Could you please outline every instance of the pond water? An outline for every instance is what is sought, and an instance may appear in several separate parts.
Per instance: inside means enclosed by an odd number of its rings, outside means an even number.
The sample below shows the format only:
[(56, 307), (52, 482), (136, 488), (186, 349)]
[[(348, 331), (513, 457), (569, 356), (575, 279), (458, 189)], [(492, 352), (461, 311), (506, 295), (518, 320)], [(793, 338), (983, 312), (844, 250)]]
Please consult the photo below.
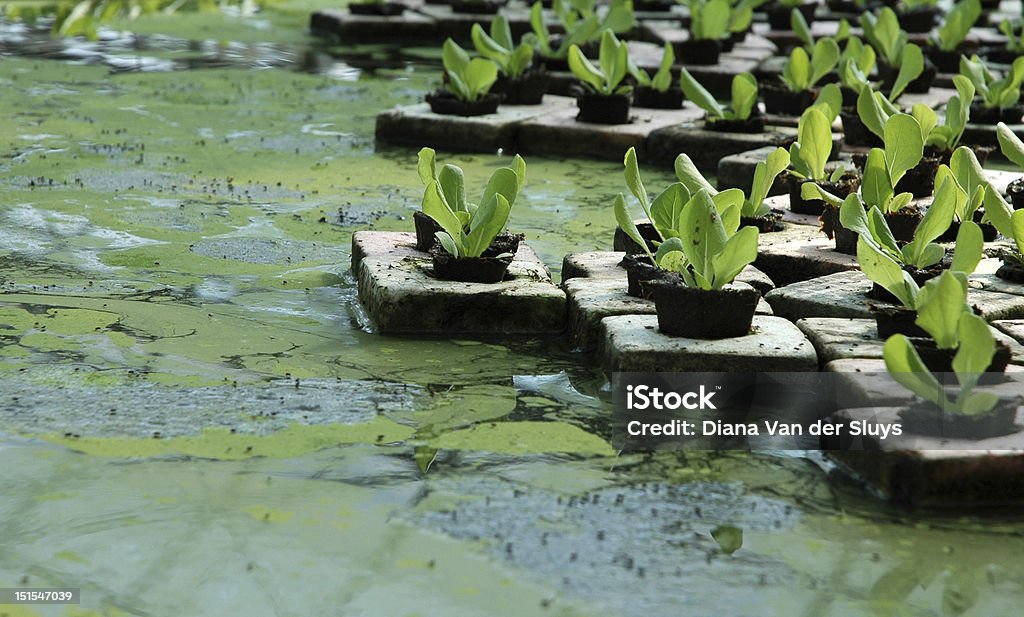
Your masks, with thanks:
[[(0, 615), (389, 615), (802, 615), (1012, 615), (1024, 599), (1024, 526), (1018, 518), (936, 515), (891, 509), (832, 475), (822, 459), (764, 454), (616, 456), (609, 445), (607, 376), (559, 340), (474, 341), (385, 337), (374, 333), (359, 310), (348, 264), (353, 230), (408, 230), (422, 190), (415, 171), (415, 149), (376, 149), (373, 118), (380, 109), (417, 101), (440, 80), (430, 51), (332, 47), (303, 32), (313, 1), (300, 0), (253, 15), (154, 15), (104, 30), (98, 42), (54, 41), (43, 30), (0, 22), (0, 196), (0, 587), (80, 586), (82, 607), (0, 607)], [(530, 158), (526, 193), (517, 202), (513, 221), (555, 273), (565, 252), (611, 248), (611, 196), (624, 189), (618, 163)], [(440, 154), (441, 161), (462, 165), (473, 188), (509, 156)], [(665, 171), (644, 170), (653, 187), (669, 180)]]

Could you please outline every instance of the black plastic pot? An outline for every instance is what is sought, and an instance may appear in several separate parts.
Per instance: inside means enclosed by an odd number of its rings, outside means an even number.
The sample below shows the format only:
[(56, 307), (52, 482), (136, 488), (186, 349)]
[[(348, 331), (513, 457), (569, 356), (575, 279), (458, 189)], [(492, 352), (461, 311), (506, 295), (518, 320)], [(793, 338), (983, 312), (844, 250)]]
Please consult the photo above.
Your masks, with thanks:
[(741, 217), (740, 222), (741, 227), (751, 226), (757, 228), (760, 233), (769, 233), (782, 231), (783, 227), (781, 221), (783, 214), (780, 210), (772, 210), (769, 214), (759, 217)]
[(577, 121), (598, 124), (612, 125), (625, 124), (631, 122), (629, 117), (631, 98), (629, 94), (601, 95), (587, 92), (576, 98), (579, 111), (576, 117)]
[(866, 127), (860, 119), (856, 109), (850, 110), (844, 109), (840, 111), (840, 115), (844, 132), (844, 142), (848, 145), (862, 147), (884, 147), (883, 141)]
[(899, 412), (905, 431), (914, 434), (959, 439), (977, 440), (1001, 436), (1016, 432), (1018, 428), (1015, 423), (1019, 408), (1023, 402), (1021, 396), (1009, 399), (1002, 399), (991, 412), (984, 414), (960, 414), (944, 411), (930, 402), (919, 400)]
[(351, 14), (356, 15), (389, 16), (397, 16), (402, 14), (407, 9), (406, 5), (400, 2), (354, 2), (347, 5)]
[(723, 132), (745, 133), (752, 134), (763, 133), (765, 129), (765, 123), (764, 116), (755, 109), (750, 118), (746, 120), (720, 120), (712, 121), (705, 119), (704, 127), (708, 130)]
[(966, 55), (968, 58), (977, 51), (978, 46), (977, 43), (965, 41), (952, 51), (943, 50), (935, 46), (930, 46), (925, 50), (928, 57), (935, 66), (938, 72), (949, 74), (959, 74), (960, 60), (961, 55)]
[(451, 93), (445, 90), (438, 90), (425, 96), (432, 112), (443, 115), (467, 116), (478, 116), (496, 113), (501, 97), (496, 94), (490, 93), (473, 102), (465, 102), (460, 100)]
[(490, 91), (503, 97), (502, 102), (508, 105), (540, 105), (550, 80), (550, 76), (547, 71), (540, 67), (536, 67), (528, 70), (518, 77), (510, 78), (505, 75), (500, 75)]
[(917, 7), (898, 11), (896, 12), (901, 29), (909, 33), (928, 33), (933, 29), (943, 11), (937, 7)]
[(1000, 121), (1010, 125), (1019, 124), (1024, 114), (1024, 104), (1019, 103), (1007, 108), (986, 108), (980, 99), (976, 98), (971, 104), (970, 113), (970, 122), (973, 124), (988, 124), (993, 125)]
[(901, 305), (890, 305), (884, 306), (871, 304), (869, 308), (876, 323), (878, 338), (885, 341), (894, 334), (902, 334), (909, 337), (922, 338), (927, 338), (929, 335), (915, 323), (917, 316), (917, 312)]
[[(940, 349), (932, 338), (927, 337), (910, 337), (909, 339), (925, 366), (933, 373), (950, 374), (954, 372), (952, 362), (956, 352), (956, 349)], [(998, 375), (1005, 372), (1012, 356), (1010, 347), (1002, 341), (996, 341), (996, 350), (990, 365), (985, 369), (985, 374), (994, 374), (995, 380), (990, 377), (978, 383), (991, 383), (998, 380)]]
[[(825, 208), (825, 202), (817, 199), (805, 200), (801, 197), (801, 191), (802, 185), (812, 181), (802, 180), (790, 175), (789, 189), (790, 209), (795, 214), (822, 215)], [(816, 182), (823, 190), (842, 199), (856, 191), (860, 183), (860, 177), (854, 174), (845, 174), (836, 183), (828, 182)]]
[(670, 89), (664, 92), (661, 92), (649, 87), (639, 86), (633, 90), (633, 106), (640, 108), (663, 109), (679, 109), (683, 107), (684, 95), (680, 88)]
[(710, 39), (689, 39), (684, 41), (674, 44), (674, 51), (679, 61), (685, 65), (698, 65), (703, 66), (714, 65), (718, 63), (721, 50), (721, 45), (719, 41)]
[(688, 287), (678, 282), (656, 281), (646, 284), (653, 290), (660, 331), (668, 335), (700, 339), (718, 339), (744, 336), (749, 333), (760, 295), (758, 291), (750, 287), (729, 287), (719, 290), (704, 290)]
[(634, 297), (653, 300), (653, 290), (649, 284), (653, 281), (667, 281), (681, 284), (681, 277), (677, 274), (663, 270), (655, 266), (646, 255), (626, 255), (620, 263), (621, 267), (627, 271), (627, 294)]
[(495, 15), (507, 2), (506, 0), (453, 0), (450, 4), (453, 13), (462, 14)]
[(1024, 177), (1022, 177), (1009, 183), (1007, 190), (1007, 195), (1011, 203), (1014, 210), (1024, 209)]
[(894, 188), (896, 193), (909, 192), (916, 197), (927, 197), (933, 195), (935, 176), (942, 160), (937, 157), (923, 157), (917, 166), (907, 171)]
[[(642, 255), (646, 256), (647, 253), (620, 228), (617, 226), (614, 233), (613, 242), (613, 251), (623, 251), (629, 255)], [(642, 238), (646, 240), (648, 248), (652, 253), (656, 252), (657, 246), (653, 243), (662, 241), (660, 235), (657, 231), (652, 223), (647, 222), (635, 224)]]
[(413, 217), (416, 235), (416, 250), (424, 252), (429, 252), (436, 242), (436, 238), (435, 233), (443, 230), (440, 225), (429, 216), (421, 211), (415, 211)]
[(772, 82), (765, 82), (760, 88), (764, 99), (765, 107), (767, 113), (795, 116), (800, 116), (806, 108), (812, 105), (816, 97), (815, 90), (793, 91), (783, 84)]
[(1005, 253), (1002, 257), (1002, 264), (994, 274), (999, 278), (1006, 281), (1019, 284), (1024, 284), (1024, 266), (1018, 260), (1006, 257)]
[(767, 15), (770, 29), (774, 31), (791, 31), (791, 13), (793, 8), (796, 8), (802, 15), (809, 26), (814, 23), (815, 13), (818, 3), (816, 2), (807, 2), (796, 7), (788, 7), (774, 1), (765, 8)]
[(843, 227), (840, 220), (840, 208), (825, 204), (820, 220), (823, 233), (830, 239), (835, 239), (835, 250), (841, 253), (851, 255), (856, 255), (856, 250), (858, 237), (857, 233)]

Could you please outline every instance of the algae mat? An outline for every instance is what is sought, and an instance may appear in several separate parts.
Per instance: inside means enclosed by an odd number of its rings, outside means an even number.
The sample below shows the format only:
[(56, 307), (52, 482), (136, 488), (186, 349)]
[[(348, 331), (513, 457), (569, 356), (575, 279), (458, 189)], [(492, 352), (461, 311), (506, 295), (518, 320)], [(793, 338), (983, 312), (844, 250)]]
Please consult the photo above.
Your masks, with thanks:
[[(852, 487), (833, 484), (816, 460), (767, 456), (617, 457), (609, 446), (605, 378), (556, 340), (484, 341), (382, 337), (372, 332), (358, 308), (348, 264), (351, 233), (360, 229), (407, 230), (421, 194), (413, 150), (374, 150), (372, 121), (381, 108), (416, 102), (440, 75), (385, 49), (344, 50), (315, 43), (300, 31), (311, 2), (296, 2), (250, 17), (150, 16), (138, 22), (141, 38), (108, 33), (99, 43), (58, 43), (0, 22), (0, 49), (9, 55), (0, 59), (0, 106), (9, 111), (0, 132), (0, 586), (81, 586), (83, 607), (0, 608), (0, 615), (703, 615), (1013, 615), (1023, 599), (1020, 522), (931, 517), (888, 511)], [(517, 201), (514, 222), (552, 268), (566, 252), (611, 248), (610, 199), (624, 188), (619, 164), (531, 159), (526, 193)], [(509, 156), (440, 155), (465, 168), (469, 187), (479, 187)], [(643, 170), (652, 189), (671, 181), (669, 172)], [(369, 57), (387, 60), (371, 70), (359, 69)]]

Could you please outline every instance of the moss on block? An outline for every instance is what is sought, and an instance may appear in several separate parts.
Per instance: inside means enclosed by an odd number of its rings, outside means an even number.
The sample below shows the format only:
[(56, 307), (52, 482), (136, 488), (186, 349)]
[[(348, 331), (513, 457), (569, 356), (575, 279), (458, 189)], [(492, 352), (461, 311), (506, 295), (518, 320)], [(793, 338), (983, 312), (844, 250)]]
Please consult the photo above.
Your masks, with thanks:
[[(963, 449), (957, 450), (958, 440), (918, 436), (902, 441), (892, 441), (871, 436), (861, 436), (863, 450), (829, 452), (829, 457), (839, 463), (842, 469), (891, 501), (906, 505), (934, 508), (945, 508), (1018, 505), (1024, 502), (1024, 431), (1006, 436), (962, 443)], [(900, 422), (897, 407), (873, 407), (842, 410), (836, 414), (836, 421), (847, 423), (855, 420), (871, 422), (892, 423)], [(1018, 424), (1024, 423), (1024, 419), (1018, 415)]]
[(377, 115), (375, 134), (378, 141), (465, 151), (493, 152), (500, 148), (510, 150), (516, 147), (519, 128), (522, 122), (540, 115), (568, 107), (573, 101), (557, 97), (546, 97), (544, 106), (501, 106), (496, 114), (468, 117), (436, 114), (431, 111), (429, 105), (424, 103), (387, 110)]
[(433, 279), (430, 257), (414, 249), (414, 234), (397, 232), (362, 232), (353, 235), (353, 258), (357, 265), (358, 297), (380, 333), (444, 334), (515, 334), (558, 333), (565, 329), (565, 293), (553, 284), (546, 268), (529, 246), (521, 244), (506, 281), (494, 284), (465, 283)]
[(676, 372), (699, 371), (726, 372), (817, 371), (818, 363), (813, 347), (794, 324), (777, 317), (755, 315), (752, 333), (744, 337), (716, 340), (702, 340), (666, 336), (658, 330), (656, 315), (627, 315), (603, 318), (601, 340), (604, 365), (609, 372)]

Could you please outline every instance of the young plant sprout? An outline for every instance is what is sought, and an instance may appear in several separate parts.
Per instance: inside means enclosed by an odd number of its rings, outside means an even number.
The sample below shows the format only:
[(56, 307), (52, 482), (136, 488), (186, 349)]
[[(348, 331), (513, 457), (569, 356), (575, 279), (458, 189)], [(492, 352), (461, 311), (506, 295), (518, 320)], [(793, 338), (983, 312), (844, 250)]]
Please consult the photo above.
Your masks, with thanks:
[(941, 51), (954, 52), (965, 41), (971, 29), (977, 21), (981, 14), (981, 4), (979, 0), (959, 0), (950, 11), (946, 13), (938, 30), (935, 44)]
[(690, 33), (692, 38), (696, 40), (707, 40), (718, 41), (729, 35), (732, 7), (729, 0), (687, 0), (686, 4), (690, 10), (691, 18)]
[(840, 54), (838, 44), (832, 38), (823, 38), (816, 43), (810, 57), (803, 47), (797, 47), (793, 49), (785, 65), (782, 75), (782, 80), (791, 92), (799, 92), (809, 90), (837, 66)]
[(657, 71), (653, 77), (630, 61), (628, 68), (629, 72), (634, 78), (639, 86), (651, 89), (662, 93), (666, 92), (671, 88), (672, 82), (672, 67), (675, 62), (675, 55), (671, 43), (665, 43), (663, 50), (662, 58)]
[[(767, 156), (766, 161), (760, 161), (756, 164), (750, 195), (743, 197), (740, 213), (742, 219), (758, 219), (771, 215), (771, 209), (764, 202), (778, 175), (790, 165), (790, 156), (786, 149), (780, 147)], [(714, 198), (720, 194), (700, 172), (686, 153), (677, 156), (674, 166), (678, 180), (692, 193), (705, 189)]]
[(510, 78), (514, 78), (522, 76), (530, 66), (533, 58), (534, 49), (529, 43), (523, 42), (516, 46), (513, 41), (509, 24), (507, 17), (499, 14), (494, 17), (490, 26), (490, 35), (478, 24), (474, 24), (471, 33), (472, 40), (477, 51), (480, 55), (496, 63), (501, 73)]
[(947, 101), (943, 124), (938, 124), (938, 116), (932, 109), (921, 103), (914, 104), (911, 113), (917, 119), (926, 135), (925, 145), (942, 152), (950, 153), (957, 149), (967, 124), (970, 118), (970, 108), (975, 92), (974, 86), (968, 79), (961, 75), (955, 75), (953, 81), (958, 94)]
[(632, 0), (613, 0), (601, 17), (595, 0), (553, 0), (553, 9), (565, 32), (557, 46), (553, 46), (553, 38), (546, 24), (541, 2), (534, 3), (531, 9), (530, 21), (532, 32), (528, 39), (542, 55), (549, 58), (565, 59), (572, 45), (582, 45), (599, 38), (604, 30), (620, 33), (630, 30), (635, 23), (635, 18)]
[(1021, 98), (1021, 86), (1024, 81), (1024, 56), (1018, 57), (1013, 63), (1008, 73), (1000, 78), (986, 66), (985, 62), (976, 55), (969, 59), (962, 56), (960, 60), (960, 73), (968, 78), (973, 85), (985, 108), (990, 109), (1005, 109), (1015, 106)]
[(865, 11), (860, 17), (860, 22), (865, 38), (875, 50), (881, 59), (892, 67), (900, 67), (904, 47), (908, 45), (908, 35), (900, 27), (896, 13), (890, 7), (883, 7), (876, 17), (871, 11)]
[(468, 103), (477, 101), (487, 94), (498, 77), (498, 67), (493, 61), (483, 58), (470, 59), (469, 54), (450, 38), (445, 41), (442, 50), (442, 59), (445, 70), (448, 77), (447, 90), (459, 100)]
[(569, 50), (568, 61), (570, 69), (575, 76), (590, 90), (597, 94), (605, 96), (626, 93), (631, 90), (631, 86), (622, 82), (628, 74), (629, 64), (628, 48), (626, 43), (620, 41), (611, 30), (605, 30), (602, 35), (598, 67), (591, 63), (577, 45), (572, 45)]
[(1015, 25), (1009, 20), (1004, 19), (999, 23), (998, 30), (1007, 38), (1006, 49), (1010, 52), (1015, 53), (1019, 55), (1024, 54), (1024, 28), (1021, 28), (1019, 33), (1015, 31)]
[(826, 174), (826, 165), (831, 155), (833, 144), (831, 122), (823, 109), (823, 105), (816, 105), (806, 109), (798, 124), (798, 140), (791, 145), (789, 150), (791, 170), (791, 174), (802, 180), (836, 183), (845, 172), (844, 166), (839, 166), (830, 174)]
[(706, 112), (708, 122), (747, 120), (751, 117), (757, 103), (758, 91), (757, 81), (752, 74), (744, 72), (733, 77), (730, 102), (727, 106), (720, 103), (683, 67), (680, 72), (680, 85), (687, 98)]
[(458, 166), (447, 164), (438, 172), (436, 168), (436, 156), (433, 149), (425, 148), (420, 150), (417, 171), (426, 188), (422, 200), (422, 210), (444, 230), (435, 234), (443, 249), (454, 257), (478, 257), (485, 251), (504, 228), (511, 208), (525, 181), (526, 163), (519, 155), (515, 156), (511, 167), (497, 169), (490, 178), (478, 203), (467, 202), (463, 171)]

